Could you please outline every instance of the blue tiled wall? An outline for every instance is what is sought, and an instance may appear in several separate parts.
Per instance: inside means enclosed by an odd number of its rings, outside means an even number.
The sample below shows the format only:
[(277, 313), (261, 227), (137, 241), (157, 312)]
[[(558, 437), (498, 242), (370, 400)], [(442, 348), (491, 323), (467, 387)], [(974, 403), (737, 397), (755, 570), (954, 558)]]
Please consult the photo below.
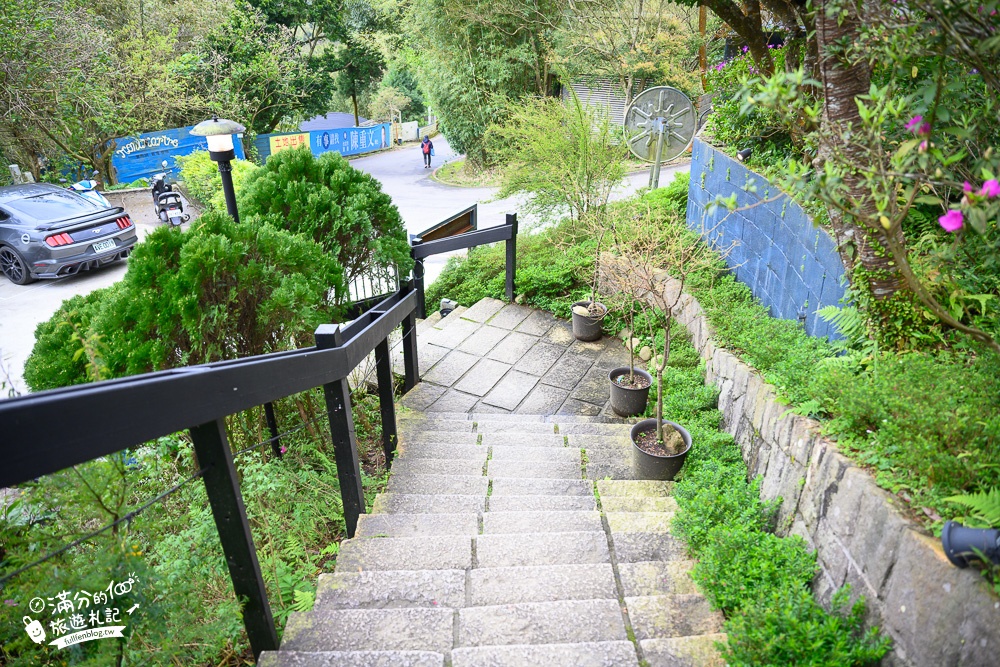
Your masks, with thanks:
[[(726, 261), (740, 281), (748, 285), (755, 296), (769, 308), (774, 317), (803, 321), (807, 334), (820, 337), (838, 338), (837, 331), (815, 313), (818, 308), (837, 304), (844, 294), (843, 267), (834, 243), (825, 230), (816, 227), (801, 207), (760, 176), (707, 144), (696, 139), (693, 148), (687, 217), (688, 226), (714, 241), (721, 248), (732, 247)], [(731, 213), (721, 206), (706, 215), (707, 206), (718, 196), (728, 197), (735, 193), (740, 210)]]

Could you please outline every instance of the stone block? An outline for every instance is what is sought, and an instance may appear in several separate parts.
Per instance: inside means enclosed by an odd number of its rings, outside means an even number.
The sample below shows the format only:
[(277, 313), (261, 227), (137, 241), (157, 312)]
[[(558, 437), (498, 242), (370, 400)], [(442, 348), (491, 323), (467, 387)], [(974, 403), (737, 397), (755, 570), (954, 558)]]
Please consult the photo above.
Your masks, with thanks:
[(488, 447), (471, 444), (448, 444), (424, 442), (401, 442), (398, 446), (398, 455), (395, 460), (403, 460), (411, 458), (467, 459), (476, 461), (483, 465), (486, 461), (488, 452)]
[(612, 535), (615, 553), (619, 563), (627, 563), (645, 561), (666, 561), (686, 558), (685, 546), (681, 541), (668, 534), (656, 533), (616, 533)]
[(679, 510), (676, 501), (670, 497), (629, 497), (607, 496), (601, 498), (602, 510), (606, 512), (664, 512), (675, 513)]
[(433, 384), (429, 382), (421, 382), (403, 396), (400, 400), (402, 406), (415, 410), (423, 411), (430, 407), (434, 402), (438, 400), (445, 391), (445, 387)]
[(472, 422), (466, 422), (469, 432), (449, 431), (437, 431), (418, 429), (399, 429), (399, 442), (412, 444), (425, 443), (449, 443), (469, 445), (475, 445), (479, 443), (479, 435), (471, 432)]
[(500, 300), (489, 298), (483, 298), (467, 310), (461, 314), (461, 318), (475, 322), (484, 323), (501, 310), (507, 304)]
[(902, 650), (915, 667), (926, 667), (946, 665), (981, 667), (996, 665), (1000, 647), (1000, 604), (984, 579), (974, 571), (955, 568), (947, 560), (937, 540), (908, 529), (901, 536), (897, 557), (885, 588), (886, 627), (893, 635), (898, 650)]
[(483, 515), (483, 534), (586, 532), (594, 532), (603, 530), (600, 513), (595, 511), (520, 511), (506, 512), (490, 510)]
[(441, 324), (447, 324), (441, 328), (436, 327), (426, 332), (422, 337), (424, 342), (454, 350), (467, 338), (480, 328), (482, 324), (461, 319), (453, 320), (451, 315), (443, 320)]
[(713, 610), (706, 599), (702, 595), (678, 594), (672, 595), (626, 597), (625, 601), (632, 627), (638, 640), (690, 636), (717, 633), (722, 630), (723, 618), (721, 613)]
[(507, 644), (544, 644), (623, 640), (627, 639), (622, 615), (617, 600), (573, 600), (466, 608), (458, 612), (458, 646), (477, 646)]
[(507, 304), (486, 322), (492, 326), (512, 330), (520, 324), (532, 313), (532, 309), (528, 307), (516, 304)]
[(489, 479), (483, 476), (465, 476), (430, 474), (426, 475), (391, 476), (386, 491), (394, 493), (434, 495), (432, 494), (468, 495), (487, 494)]
[(616, 437), (623, 436), (627, 437), (631, 424), (590, 422), (568, 422), (559, 425), (559, 433), (571, 436), (571, 443), (573, 442), (572, 436), (588, 435)]
[(567, 353), (576, 355), (587, 359), (592, 363), (601, 356), (604, 351), (608, 348), (609, 341), (603, 339), (596, 341), (585, 341), (575, 340), (568, 348)]
[(549, 433), (545, 434), (539, 433), (526, 433), (509, 432), (505, 433), (484, 433), (480, 436), (482, 446), (493, 446), (499, 448), (515, 447), (550, 448), (562, 448), (566, 447), (565, 437), (560, 434)]
[(522, 359), (531, 349), (539, 339), (538, 337), (518, 332), (509, 332), (507, 336), (497, 344), (486, 358), (512, 365)]
[(450, 514), (476, 513), (481, 512), (485, 509), (486, 496), (454, 495), (430, 495), (383, 493), (376, 496), (373, 506), (373, 513), (435, 514), (439, 513)]
[(471, 606), (481, 606), (566, 600), (617, 599), (617, 592), (612, 568), (610, 564), (530, 566), (502, 568), (479, 568), (469, 571), (469, 598)]
[[(420, 343), (417, 354), (419, 371), (422, 377), (451, 350), (447, 348), (435, 345)], [(395, 370), (401, 375), (405, 373), (405, 367), (403, 364), (402, 355), (397, 356), (399, 362)]]
[(633, 498), (650, 497), (664, 497), (672, 494), (673, 482), (665, 481), (633, 480), (629, 481), (597, 481), (598, 492), (602, 500), (608, 496)]
[[(596, 501), (593, 496), (575, 495), (499, 495), (495, 494), (489, 497), (489, 511), (591, 511), (596, 510)], [(579, 480), (586, 484), (588, 480)]]
[(389, 571), (366, 571), (355, 573), (322, 574), (319, 578), (315, 608), (345, 609), (352, 608), (378, 609), (412, 607), (436, 607), (455, 608), (465, 606), (465, 570), (393, 570)]
[(484, 403), (509, 410), (514, 410), (537, 384), (539, 379), (535, 376), (520, 372), (515, 370), (510, 372), (494, 386), (488, 395), (483, 399)]
[(477, 567), (506, 567), (538, 565), (583, 564), (610, 563), (610, 557), (606, 535), (602, 530), (589, 532), (537, 533), (479, 535), (476, 540)]
[(557, 413), (569, 395), (569, 391), (541, 383), (536, 385), (516, 409), (517, 414), (534, 414), (553, 415)]
[(422, 458), (411, 458), (407, 459), (397, 459), (392, 462), (392, 475), (421, 475), (425, 474), (462, 475), (474, 476), (483, 474), (485, 464), (473, 459), (444, 459)]
[(454, 350), (446, 356), (427, 373), (419, 387), (428, 382), (445, 386), (450, 386), (456, 382), (480, 360), (477, 356)]
[(526, 479), (510, 477), (512, 478), (492, 478), (492, 498), (505, 495), (578, 496), (593, 498), (593, 483), (586, 480), (548, 479)]
[(896, 562), (900, 541), (909, 527), (908, 523), (896, 510), (889, 494), (875, 485), (874, 481), (869, 479), (867, 490), (862, 492), (860, 505), (854, 524), (854, 530), (846, 544), (853, 568), (858, 570), (857, 577), (864, 585), (864, 590), (860, 591), (870, 599), (884, 595), (885, 584)]
[(537, 310), (533, 310), (529, 316), (516, 327), (517, 331), (535, 336), (543, 336), (554, 326), (561, 321), (553, 315), (545, 311)]
[(542, 341), (564, 347), (568, 347), (575, 340), (572, 331), (572, 327), (569, 322), (558, 320), (547, 333), (542, 336)]
[(501, 446), (492, 448), (491, 461), (538, 461), (567, 462), (579, 466), (581, 462), (580, 450), (564, 447)]
[(454, 667), (639, 667), (633, 644), (628, 641), (610, 641), (608, 642), (586, 642), (567, 644), (486, 646), (457, 648), (452, 653), (452, 663)]
[(480, 415), (475, 421), (477, 431), (484, 434), (499, 433), (542, 434), (554, 434), (556, 430), (553, 424), (535, 420), (523, 419), (519, 416), (509, 416), (497, 418), (491, 415)]
[(671, 512), (642, 512), (638, 511), (618, 512), (612, 512), (605, 509), (605, 513), (611, 533), (669, 533), (671, 521), (675, 515)]
[(482, 357), (486, 356), (498, 343), (506, 337), (509, 332), (507, 330), (489, 326), (483, 326), (477, 330), (467, 338), (456, 348), (460, 351)]
[(727, 635), (720, 633), (715, 633), (686, 637), (680, 637), (661, 639), (649, 639), (640, 641), (640, 645), (649, 667), (725, 667), (726, 663), (716, 647), (716, 643), (725, 643)]
[(419, 650), (443, 653), (450, 651), (453, 644), (454, 611), (450, 609), (405, 608), (401, 609), (368, 609), (313, 611), (306, 613), (293, 612), (289, 617), (282, 637), (282, 649), (294, 651), (342, 651), (363, 650), (386, 651)]
[(543, 376), (555, 364), (565, 351), (564, 347), (543, 342), (538, 342), (525, 353), (513, 362), (515, 370), (537, 376)]
[(495, 460), (488, 462), (487, 471), (491, 477), (553, 478), (574, 479), (581, 479), (581, 465), (568, 462)]
[(478, 400), (477, 396), (454, 390), (447, 390), (435, 403), (426, 409), (428, 413), (447, 413), (469, 411), (475, 406)]
[(309, 652), (291, 651), (282, 649), (281, 651), (268, 651), (262, 652), (258, 663), (259, 667), (444, 667), (444, 654), (426, 651), (325, 651)]
[(479, 518), (477, 513), (468, 513), (464, 514), (360, 514), (358, 522), (356, 537), (409, 537), (439, 535), (476, 535), (479, 531)]
[(472, 567), (472, 538), (465, 536), (436, 535), (431, 536), (396, 538), (357, 538), (343, 541), (337, 559), (337, 571), (346, 573), (368, 570), (423, 570), (464, 569)]
[(619, 573), (624, 597), (653, 596), (681, 594), (695, 594), (699, 592), (695, 583), (691, 578), (690, 573), (694, 565), (694, 561), (684, 560), (675, 560), (671, 561), (657, 561), (626, 563), (619, 563)]
[(486, 396), (509, 370), (512, 365), (491, 359), (480, 359), (461, 379), (454, 384), (454, 389), (480, 397)]

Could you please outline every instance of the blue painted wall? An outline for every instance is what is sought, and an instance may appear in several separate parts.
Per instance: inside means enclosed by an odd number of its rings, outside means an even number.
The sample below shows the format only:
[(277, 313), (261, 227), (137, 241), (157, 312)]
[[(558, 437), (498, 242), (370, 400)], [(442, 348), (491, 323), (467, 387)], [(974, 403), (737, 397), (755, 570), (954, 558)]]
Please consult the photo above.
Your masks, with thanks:
[[(168, 161), (168, 169), (175, 169), (174, 157), (186, 155), (198, 150), (207, 150), (207, 142), (205, 137), (190, 135), (193, 126), (189, 126), (116, 139), (112, 162), (118, 183), (129, 183), (141, 178), (149, 178), (154, 174), (163, 172), (162, 161)], [(234, 146), (237, 158), (244, 159), (245, 157), (241, 141), (234, 135)]]
[[(723, 248), (733, 246), (726, 261), (739, 280), (747, 285), (775, 317), (802, 321), (808, 334), (820, 337), (839, 338), (835, 329), (816, 314), (818, 308), (837, 304), (844, 294), (844, 269), (834, 243), (826, 231), (815, 226), (802, 208), (759, 175), (700, 140), (694, 140), (687, 217), (688, 226)], [(730, 197), (734, 193), (740, 210), (730, 213), (723, 207), (717, 207), (713, 213), (705, 215), (707, 207), (717, 196)]]
[(350, 127), (295, 133), (278, 133), (258, 136), (254, 142), (262, 163), (271, 155), (271, 137), (296, 137), (307, 134), (310, 147), (314, 156), (327, 152), (337, 152), (344, 156), (355, 155), (391, 147), (391, 124), (385, 123), (368, 127)]

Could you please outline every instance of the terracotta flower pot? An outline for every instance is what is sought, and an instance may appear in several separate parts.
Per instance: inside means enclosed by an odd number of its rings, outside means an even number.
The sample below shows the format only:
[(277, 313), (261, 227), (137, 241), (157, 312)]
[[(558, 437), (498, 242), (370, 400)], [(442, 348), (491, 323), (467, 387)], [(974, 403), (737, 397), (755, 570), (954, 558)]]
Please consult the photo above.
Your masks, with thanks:
[(615, 414), (622, 417), (630, 417), (642, 414), (646, 407), (653, 377), (645, 371), (635, 368), (634, 372), (636, 376), (644, 378), (647, 382), (646, 386), (642, 388), (633, 388), (621, 386), (616, 382), (616, 378), (629, 375), (629, 367), (615, 368), (609, 373), (610, 389), (610, 399), (611, 407)]
[[(600, 339), (602, 335), (601, 321), (607, 312), (607, 308), (599, 302), (592, 302), (602, 310), (601, 316), (593, 317), (572, 312), (572, 325), (574, 337), (578, 340), (585, 341), (594, 341)], [(573, 308), (579, 306), (588, 307), (592, 304), (590, 300), (574, 302)]]
[(649, 431), (655, 431), (656, 425), (656, 420), (652, 418), (640, 421), (633, 426), (630, 434), (633, 445), (631, 466), (633, 477), (637, 479), (668, 481), (673, 479), (682, 467), (692, 443), (690, 434), (678, 424), (667, 420), (663, 421), (664, 425), (670, 425), (679, 433), (684, 443), (684, 449), (679, 454), (668, 456), (661, 456), (649, 453), (643, 450), (636, 444), (639, 434)]

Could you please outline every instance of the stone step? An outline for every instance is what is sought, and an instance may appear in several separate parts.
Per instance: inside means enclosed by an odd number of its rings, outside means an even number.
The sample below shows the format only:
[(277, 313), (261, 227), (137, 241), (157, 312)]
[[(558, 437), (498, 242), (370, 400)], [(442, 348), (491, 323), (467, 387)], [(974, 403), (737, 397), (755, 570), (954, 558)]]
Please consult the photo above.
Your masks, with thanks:
[(555, 422), (562, 424), (577, 423), (603, 423), (628, 424), (629, 428), (635, 420), (629, 420), (626, 418), (621, 418), (616, 416), (602, 415), (584, 416), (586, 415), (551, 415), (546, 418), (546, 421)]
[(445, 655), (441, 653), (422, 651), (321, 651), (311, 652), (282, 650), (262, 652), (257, 667), (444, 667)]
[(485, 495), (488, 489), (489, 479), (481, 475), (458, 475), (428, 474), (426, 475), (393, 475), (388, 482), (387, 491), (392, 493), (415, 494)]
[(390, 478), (397, 476), (432, 474), (469, 476), (480, 476), (484, 474), (485, 465), (477, 460), (467, 459), (406, 458), (394, 460), (391, 468), (392, 474)]
[(468, 414), (469, 419), (474, 422), (501, 422), (505, 421), (509, 422), (526, 423), (541, 423), (550, 421), (546, 415), (518, 414), (475, 412)]
[(630, 480), (633, 476), (629, 462), (626, 460), (604, 461), (588, 461), (586, 467), (586, 479), (595, 481), (608, 479), (609, 480)]
[(467, 312), (470, 308), (463, 306), (458, 306), (446, 316), (443, 317), (434, 324), (433, 328), (438, 329), (442, 329), (450, 325), (463, 321), (463, 314)]
[(476, 535), (479, 531), (479, 515), (475, 513), (463, 513), (411, 514), (400, 513), (396, 514), (362, 514), (359, 518), (356, 537), (412, 537), (438, 535)]
[(346, 540), (342, 543), (337, 559), (337, 573), (351, 573), (370, 570), (441, 570), (470, 568), (472, 564), (472, 536), (439, 535), (428, 537), (375, 538), (357, 538)]
[(619, 428), (623, 429), (623, 433), (619, 435), (568, 434), (559, 433), (566, 439), (570, 446), (581, 448), (597, 450), (628, 451), (631, 449), (632, 445), (629, 435), (629, 425), (619, 425)]
[(560, 479), (532, 478), (526, 479), (510, 477), (493, 477), (491, 481), (492, 497), (503, 495), (571, 495), (587, 496), (593, 498), (593, 483), (586, 480), (580, 479)]
[(413, 423), (430, 420), (455, 421), (471, 421), (469, 412), (438, 412), (434, 413), (434, 417), (430, 417), (425, 413), (417, 411), (402, 411), (397, 413), (397, 422), (401, 423), (405, 422), (409, 423)]
[(626, 597), (625, 601), (634, 633), (638, 640), (710, 634), (721, 632), (724, 620), (721, 612), (714, 611), (707, 600), (703, 596), (695, 594)]
[(618, 599), (612, 567), (608, 563), (597, 564), (585, 564), (488, 568), (477, 568), (469, 572), (470, 605), (479, 606), (580, 599)]
[(416, 430), (399, 432), (399, 438), (400, 444), (423, 443), (477, 445), (481, 436), (475, 433), (469, 432)]
[(611, 436), (621, 436), (628, 437), (631, 428), (630, 424), (605, 423), (591, 422), (577, 422), (560, 424), (559, 432), (564, 435), (588, 435)]
[(444, 654), (452, 649), (454, 633), (454, 611), (450, 609), (405, 608), (401, 609), (381, 609), (315, 610), (311, 612), (290, 614), (282, 639), (282, 649), (292, 651), (430, 651)]
[(481, 322), (485, 322), (498, 313), (507, 304), (503, 301), (496, 299), (485, 297), (474, 304), (463, 313), (465, 317), (472, 321)]
[(610, 641), (608, 642), (585, 642), (569, 644), (483, 646), (457, 648), (452, 653), (452, 667), (635, 667), (639, 665), (633, 644), (628, 641)]
[(612, 534), (619, 533), (670, 533), (670, 524), (674, 516), (673, 512), (611, 512), (604, 510)]
[(484, 434), (493, 433), (515, 433), (524, 435), (543, 434), (555, 434), (555, 424), (540, 422), (530, 422), (519, 419), (504, 420), (496, 419), (494, 415), (484, 415), (482, 420), (476, 420), (476, 432)]
[(637, 480), (615, 480), (611, 481), (598, 481), (598, 492), (602, 498), (606, 496), (629, 497), (657, 497), (668, 496), (672, 494), (673, 482)]
[(377, 609), (411, 607), (441, 607), (454, 608), (466, 606), (465, 570), (396, 570), (380, 571), (370, 570), (357, 573), (339, 572), (335, 574), (322, 574), (319, 578), (315, 607), (332, 609), (361, 608)]
[(579, 600), (516, 604), (465, 608), (458, 611), (458, 647), (517, 644), (541, 644), (616, 641), (627, 639), (622, 613), (617, 600)]
[(476, 537), (476, 551), (478, 567), (510, 567), (535, 565), (582, 564), (609, 563), (610, 559), (606, 534), (602, 531), (585, 532), (501, 534), (484, 534)]
[(727, 636), (723, 633), (717, 633), (692, 636), (661, 639), (650, 639), (639, 641), (647, 664), (651, 667), (725, 667), (726, 663), (715, 646), (716, 642), (725, 643)]
[(642, 532), (636, 533), (620, 532), (612, 534), (613, 546), (618, 563), (627, 563), (649, 561), (666, 561), (687, 559), (686, 548), (683, 542), (668, 533), (656, 533)]
[[(466, 420), (459, 420), (427, 417), (415, 418), (405, 418), (399, 417), (397, 421), (397, 430), (401, 437), (422, 432), (439, 433), (445, 432), (462, 433), (473, 433), (473, 422)], [(444, 413), (433, 413), (439, 415)]]
[(520, 533), (594, 532), (602, 530), (601, 513), (594, 511), (490, 511), (483, 514), (483, 534), (504, 533)]
[(634, 497), (612, 496), (601, 496), (601, 507), (606, 512), (669, 512), (676, 513), (679, 509), (673, 497)]
[(376, 496), (373, 506), (373, 513), (441, 514), (453, 514), (478, 513), (484, 511), (485, 507), (486, 497), (479, 495), (436, 495), (383, 493)]
[(672, 561), (654, 561), (627, 563), (619, 563), (618, 569), (624, 596), (629, 597), (686, 594), (698, 594), (697, 586), (691, 578), (690, 573), (694, 566), (694, 560), (674, 560)]
[(397, 448), (398, 454), (396, 458), (400, 460), (407, 458), (440, 458), (473, 460), (485, 463), (488, 453), (488, 448), (483, 446), (466, 444), (418, 443), (412, 443), (400, 442)]
[(545, 495), (498, 495), (494, 494), (489, 497), (489, 510), (500, 512), (549, 511), (591, 511), (596, 510), (596, 502), (594, 497), (581, 495), (569, 496)]
[(440, 311), (435, 311), (426, 318), (418, 321), (417, 324), (417, 330), (418, 334), (426, 330), (435, 326), (442, 319)]
[(581, 479), (581, 467), (579, 463), (565, 462), (539, 461), (495, 460), (490, 461), (487, 467), (487, 472), (490, 477), (548, 478)]
[(581, 450), (562, 447), (535, 447), (513, 446), (497, 446), (492, 448), (490, 457), (492, 461), (539, 461), (572, 463), (579, 468), (581, 461)]
[(557, 434), (531, 434), (509, 433), (480, 433), (483, 446), (507, 446), (530, 447), (566, 447), (564, 436)]

